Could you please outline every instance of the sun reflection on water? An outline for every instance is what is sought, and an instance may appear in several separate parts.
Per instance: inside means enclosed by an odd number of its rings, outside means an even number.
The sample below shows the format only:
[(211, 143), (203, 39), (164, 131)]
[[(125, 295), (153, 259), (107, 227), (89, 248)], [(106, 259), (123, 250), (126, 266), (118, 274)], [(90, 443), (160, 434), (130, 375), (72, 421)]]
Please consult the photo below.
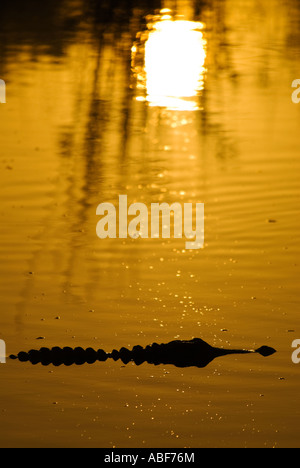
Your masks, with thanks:
[(204, 87), (206, 52), (206, 41), (204, 37), (204, 23), (189, 21), (179, 18), (174, 20), (170, 10), (162, 10), (160, 16), (148, 17), (147, 31), (139, 34), (137, 40), (132, 49), (132, 56), (133, 70), (137, 80), (136, 86), (138, 91), (137, 100), (146, 100), (150, 106), (158, 106), (176, 110), (190, 111), (199, 109), (199, 96)]

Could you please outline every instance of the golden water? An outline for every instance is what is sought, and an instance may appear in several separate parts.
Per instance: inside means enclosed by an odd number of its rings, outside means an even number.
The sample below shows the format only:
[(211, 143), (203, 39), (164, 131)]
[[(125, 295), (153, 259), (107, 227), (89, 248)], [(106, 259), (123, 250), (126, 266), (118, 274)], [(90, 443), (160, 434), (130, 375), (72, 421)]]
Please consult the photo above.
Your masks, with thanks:
[[(291, 360), (293, 339), (300, 338), (299, 317), (299, 218), (300, 185), (299, 136), (300, 106), (291, 103), (292, 81), (299, 78), (300, 38), (300, 9), (297, 1), (213, 0), (197, 12), (191, 2), (164, 2), (168, 9), (177, 4), (179, 13), (205, 27), (196, 34), (197, 45), (202, 44), (202, 59), (187, 48), (186, 61), (195, 73), (186, 92), (172, 81), (172, 101), (165, 102), (166, 87), (147, 94), (147, 83), (136, 89), (136, 70), (131, 69), (132, 49), (139, 31), (147, 32), (142, 17), (155, 11), (140, 6), (123, 15), (112, 13), (104, 24), (94, 19), (82, 0), (65, 0), (56, 8), (49, 1), (35, 17), (6, 9), (0, 23), (0, 78), (7, 82), (7, 103), (0, 106), (0, 295), (1, 299), (0, 338), (6, 341), (8, 354), (43, 346), (93, 347), (108, 350), (197, 337), (219, 347), (252, 348), (268, 344), (279, 351), (269, 358), (253, 355), (221, 357), (204, 369), (128, 364), (125, 368), (120, 361), (65, 368), (35, 366), (9, 361), (0, 368), (1, 447), (224, 447), (280, 447), (299, 446), (297, 430), (300, 418), (299, 394), (300, 370)], [(129, 202), (205, 203), (205, 249), (185, 252), (184, 240), (116, 239), (99, 240), (96, 235), (96, 208), (100, 202), (117, 202), (119, 194), (127, 194)], [(148, 74), (157, 86), (157, 54), (153, 54)]]

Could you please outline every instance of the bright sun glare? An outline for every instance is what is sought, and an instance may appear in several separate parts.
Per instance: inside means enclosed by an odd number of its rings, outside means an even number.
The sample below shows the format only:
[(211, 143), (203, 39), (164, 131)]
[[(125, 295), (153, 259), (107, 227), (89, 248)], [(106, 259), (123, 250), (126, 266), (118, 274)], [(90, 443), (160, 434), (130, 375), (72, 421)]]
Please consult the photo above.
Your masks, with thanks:
[(162, 20), (153, 24), (145, 44), (145, 55), (144, 59), (147, 100), (151, 106), (160, 106), (178, 110), (194, 110), (198, 109), (197, 97), (204, 86), (204, 79), (206, 52), (206, 44), (201, 30), (203, 27), (203, 23), (181, 20), (173, 20), (168, 16), (164, 16)]

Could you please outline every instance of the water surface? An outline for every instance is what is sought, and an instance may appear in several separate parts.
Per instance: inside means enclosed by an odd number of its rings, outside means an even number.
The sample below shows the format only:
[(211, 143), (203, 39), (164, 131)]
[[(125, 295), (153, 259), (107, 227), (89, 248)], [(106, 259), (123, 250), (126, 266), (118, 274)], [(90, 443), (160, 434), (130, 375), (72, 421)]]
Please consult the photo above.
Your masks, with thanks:
[[(300, 370), (291, 362), (291, 342), (299, 336), (299, 175), (299, 129), (300, 107), (291, 102), (292, 82), (299, 77), (300, 40), (300, 9), (297, 1), (211, 0), (195, 7), (192, 1), (164, 2), (119, 2), (114, 11), (96, 2), (65, 0), (54, 6), (55, 2), (15, 1), (5, 6), (0, 21), (0, 77), (7, 82), (7, 103), (0, 107), (1, 150), (0, 155), (0, 294), (1, 300), (0, 337), (6, 341), (8, 353), (46, 346), (92, 347), (108, 350), (200, 337), (214, 346), (251, 349), (264, 345), (275, 347), (279, 353), (266, 359), (255, 355), (228, 356), (217, 360), (204, 369), (128, 364), (110, 361), (82, 367), (37, 367), (13, 361), (1, 366), (1, 447), (48, 447), (299, 447), (297, 431), (300, 415), (298, 391)], [(198, 62), (195, 92), (166, 103), (162, 89), (153, 95), (137, 85), (131, 50), (147, 31), (146, 25), (159, 7), (173, 8), (188, 21), (198, 22), (203, 58)], [(127, 194), (129, 202), (205, 203), (205, 248), (199, 251), (186, 251), (183, 239), (99, 239), (96, 235), (96, 208), (100, 202), (118, 203), (119, 194)], [(172, 82), (173, 93), (186, 94)]]

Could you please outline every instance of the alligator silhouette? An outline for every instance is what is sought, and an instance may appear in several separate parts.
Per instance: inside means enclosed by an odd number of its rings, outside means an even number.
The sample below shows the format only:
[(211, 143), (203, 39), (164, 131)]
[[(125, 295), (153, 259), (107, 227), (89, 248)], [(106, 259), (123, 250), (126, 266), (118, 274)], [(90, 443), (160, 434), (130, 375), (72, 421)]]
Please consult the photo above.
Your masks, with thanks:
[(111, 358), (115, 361), (121, 360), (126, 365), (130, 362), (140, 365), (146, 363), (157, 365), (173, 365), (180, 368), (193, 367), (204, 368), (216, 358), (228, 355), (247, 354), (257, 353), (265, 357), (270, 356), (276, 352), (276, 350), (267, 346), (263, 346), (256, 350), (232, 350), (212, 347), (204, 341), (198, 338), (188, 341), (175, 341), (165, 344), (159, 344), (155, 343), (144, 348), (140, 346), (136, 346), (131, 350), (124, 348), (107, 353), (100, 349), (97, 351), (91, 348), (85, 350), (79, 347), (74, 349), (68, 347), (64, 348), (55, 347), (51, 349), (45, 348), (38, 350), (32, 350), (28, 352), (21, 352), (16, 356), (11, 354), (10, 358), (15, 360), (17, 359), (22, 362), (29, 362), (35, 365), (40, 363), (45, 366), (51, 365), (58, 366), (63, 365), (68, 366), (75, 365), (92, 364), (99, 361), (104, 362)]

